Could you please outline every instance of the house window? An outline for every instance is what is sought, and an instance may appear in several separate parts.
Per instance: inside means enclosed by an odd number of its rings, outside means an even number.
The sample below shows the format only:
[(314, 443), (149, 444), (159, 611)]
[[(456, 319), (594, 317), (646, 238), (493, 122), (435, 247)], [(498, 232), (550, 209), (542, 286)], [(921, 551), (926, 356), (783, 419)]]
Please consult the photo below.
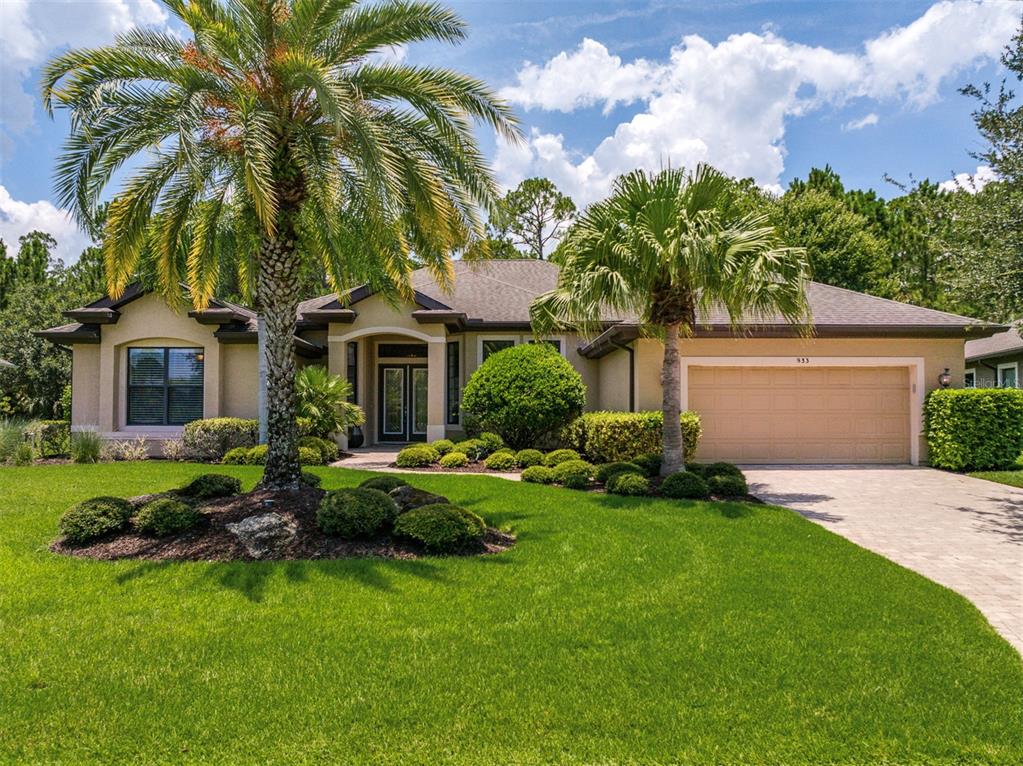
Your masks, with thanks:
[(460, 371), (459, 358), (460, 344), (456, 341), (446, 343), (446, 394), (447, 398), (446, 421), (448, 425), (457, 425), (459, 421), (460, 393), (459, 376)]
[(385, 358), (426, 358), (428, 355), (427, 344), (382, 343), (378, 347), (377, 351), (378, 357)]
[(358, 342), (349, 341), (346, 345), (346, 376), (348, 381), (351, 385), (352, 392), (349, 398), (349, 402), (356, 403), (358, 399)]
[(530, 339), (529, 343), (535, 343), (537, 342), (546, 344), (551, 346), (560, 354), (562, 350), (561, 339), (544, 339), (539, 341), (531, 340)]
[(1019, 388), (1018, 373), (1018, 368), (1016, 363), (998, 364), (997, 373), (998, 387), (1005, 388)]
[(482, 349), (480, 363), (484, 361), (492, 354), (511, 347), (515, 345), (515, 341), (508, 339), (490, 339), (492, 340), (483, 339), (481, 349)]
[(127, 425), (180, 425), (203, 418), (203, 388), (204, 354), (202, 348), (128, 348), (127, 406)]
[(964, 388), (976, 388), (976, 373), (974, 369), (966, 369), (964, 375)]

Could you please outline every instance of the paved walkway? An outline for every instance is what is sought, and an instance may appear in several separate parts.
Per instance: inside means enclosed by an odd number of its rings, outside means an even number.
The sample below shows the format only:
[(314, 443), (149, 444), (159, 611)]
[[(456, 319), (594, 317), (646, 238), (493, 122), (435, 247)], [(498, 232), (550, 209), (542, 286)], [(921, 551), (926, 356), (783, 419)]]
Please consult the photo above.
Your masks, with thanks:
[(973, 601), (999, 633), (1023, 653), (1023, 490), (978, 479), (925, 468), (903, 467), (811, 466), (761, 467), (744, 467), (753, 494), (767, 502), (792, 508), (811, 520), (855, 542), (956, 591)]

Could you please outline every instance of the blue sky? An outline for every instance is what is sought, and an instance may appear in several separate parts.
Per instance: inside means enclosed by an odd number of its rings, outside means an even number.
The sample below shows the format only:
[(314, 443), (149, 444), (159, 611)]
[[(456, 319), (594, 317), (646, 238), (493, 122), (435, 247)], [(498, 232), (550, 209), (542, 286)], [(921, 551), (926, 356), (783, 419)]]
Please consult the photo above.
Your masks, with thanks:
[[(548, 175), (581, 203), (600, 198), (615, 175), (634, 166), (685, 165), (703, 160), (777, 190), (815, 166), (830, 163), (850, 186), (873, 187), (892, 195), (882, 176), (946, 179), (978, 168), (968, 152), (979, 148), (969, 100), (956, 93), (962, 83), (1000, 78), (997, 55), (1019, 24), (1022, 5), (1008, 1), (830, 0), (689, 2), (589, 0), (449, 1), (471, 27), (468, 41), (458, 47), (423, 46), (395, 53), (411, 62), (445, 64), (481, 77), (511, 101), (528, 136), (525, 145), (500, 147), (488, 132), (480, 136), (502, 184), (511, 185), (531, 174)], [(53, 53), (70, 46), (101, 44), (132, 24), (167, 24), (156, 0), (0, 0), (0, 236), (10, 243), (30, 228), (47, 228), (61, 241), (60, 256), (71, 261), (86, 240), (50, 201), (52, 168), (66, 129), (66, 118), (47, 119), (35, 99), (39, 66)]]

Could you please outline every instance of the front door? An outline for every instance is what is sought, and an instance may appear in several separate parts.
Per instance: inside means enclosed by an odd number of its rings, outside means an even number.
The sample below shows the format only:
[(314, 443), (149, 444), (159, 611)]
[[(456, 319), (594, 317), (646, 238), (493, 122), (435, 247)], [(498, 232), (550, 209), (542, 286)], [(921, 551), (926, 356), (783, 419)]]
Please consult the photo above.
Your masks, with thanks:
[(378, 432), (380, 441), (393, 442), (426, 441), (427, 428), (428, 374), (426, 365), (398, 364), (380, 364), (379, 368), (378, 403)]

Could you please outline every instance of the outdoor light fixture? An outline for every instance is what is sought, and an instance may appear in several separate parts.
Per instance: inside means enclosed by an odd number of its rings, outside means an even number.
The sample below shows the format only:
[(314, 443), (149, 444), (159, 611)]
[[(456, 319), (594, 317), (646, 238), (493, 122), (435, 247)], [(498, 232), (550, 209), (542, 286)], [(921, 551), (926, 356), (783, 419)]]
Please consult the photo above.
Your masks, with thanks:
[(952, 378), (949, 368), (945, 368), (943, 372), (938, 376), (938, 382), (942, 389), (947, 388), (950, 386)]

